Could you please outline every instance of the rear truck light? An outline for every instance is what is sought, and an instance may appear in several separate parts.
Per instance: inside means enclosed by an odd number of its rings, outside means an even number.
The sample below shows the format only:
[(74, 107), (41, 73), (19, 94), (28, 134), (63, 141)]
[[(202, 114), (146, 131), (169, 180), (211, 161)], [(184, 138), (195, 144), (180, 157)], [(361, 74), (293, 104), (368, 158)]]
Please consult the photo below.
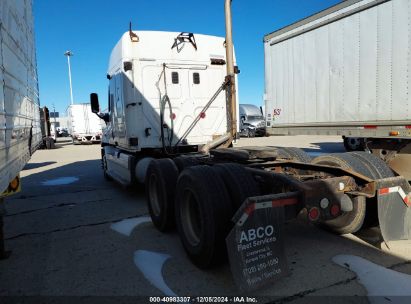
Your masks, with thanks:
[(174, 113), (173, 112), (170, 116), (171, 121), (172, 120), (175, 120), (176, 118), (176, 114)]
[(326, 198), (322, 198), (324, 199), (321, 199), (320, 203), (320, 207), (323, 209), (324, 209), (328, 208), (329, 204), (329, 200)]
[(399, 134), (399, 131), (390, 131), (389, 134), (391, 136), (399, 136), (400, 132)]
[(330, 209), (330, 212), (331, 216), (336, 217), (339, 215), (340, 215), (341, 211), (340, 206), (337, 204), (333, 204)]
[(9, 186), (12, 191), (16, 191), (19, 187), (20, 185), (20, 181), (19, 176), (17, 176), (10, 182)]
[(377, 126), (375, 125), (364, 125), (363, 128), (366, 129), (377, 129)]
[(411, 125), (408, 125), (404, 127), (407, 129), (411, 129)]
[(200, 114), (200, 118), (203, 119), (207, 116), (206, 115), (205, 112), (201, 112)]
[(313, 207), (309, 210), (308, 215), (308, 217), (310, 221), (317, 221), (320, 217), (320, 212), (318, 208), (317, 207)]

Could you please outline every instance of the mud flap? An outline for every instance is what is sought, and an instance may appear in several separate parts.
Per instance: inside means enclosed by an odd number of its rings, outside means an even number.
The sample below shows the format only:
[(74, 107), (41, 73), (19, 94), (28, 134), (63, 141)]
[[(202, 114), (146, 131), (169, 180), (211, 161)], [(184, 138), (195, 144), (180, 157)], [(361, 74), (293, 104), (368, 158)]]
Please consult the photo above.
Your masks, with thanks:
[(396, 177), (377, 181), (378, 194), (378, 217), (382, 236), (388, 248), (389, 248), (389, 243), (394, 241), (411, 240), (411, 188), (408, 182), (403, 177)]
[(266, 198), (262, 197), (250, 198), (246, 200), (234, 216), (232, 220), (236, 223), (226, 239), (226, 242), (231, 269), (235, 283), (243, 291), (249, 291), (258, 289), (289, 274), (289, 270), (284, 250), (283, 233), (283, 228), (286, 215), (285, 210), (285, 206), (290, 205), (294, 205), (298, 203), (298, 195), (295, 193), (288, 193), (271, 196)]

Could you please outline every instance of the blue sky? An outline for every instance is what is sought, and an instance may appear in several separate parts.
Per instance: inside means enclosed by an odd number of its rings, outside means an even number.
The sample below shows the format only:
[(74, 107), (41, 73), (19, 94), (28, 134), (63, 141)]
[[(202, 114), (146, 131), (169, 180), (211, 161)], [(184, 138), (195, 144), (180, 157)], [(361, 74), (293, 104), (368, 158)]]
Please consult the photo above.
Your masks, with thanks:
[[(51, 107), (54, 102), (57, 111), (64, 112), (70, 101), (67, 61), (63, 54), (69, 48), (74, 54), (72, 61), (72, 75), (74, 99), (75, 103), (88, 102), (90, 92), (97, 92), (103, 104), (105, 104), (107, 85), (106, 73), (108, 61), (111, 50), (124, 32), (128, 30), (128, 22), (132, 21), (134, 30), (142, 30), (183, 31), (221, 36), (225, 36), (224, 11), (224, 0), (207, 0), (201, 1), (183, 0), (34, 0), (35, 27), (41, 104)], [(261, 105), (264, 88), (264, 69), (263, 36), (268, 33), (340, 2), (335, 0), (233, 0), (233, 29), (237, 60), (241, 72), (239, 78), (239, 90), (240, 102)]]

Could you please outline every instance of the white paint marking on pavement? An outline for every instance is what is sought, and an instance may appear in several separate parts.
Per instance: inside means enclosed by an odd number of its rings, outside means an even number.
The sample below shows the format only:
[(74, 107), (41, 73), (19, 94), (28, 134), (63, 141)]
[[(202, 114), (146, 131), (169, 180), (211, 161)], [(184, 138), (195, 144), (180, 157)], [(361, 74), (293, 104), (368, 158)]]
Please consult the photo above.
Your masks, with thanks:
[(397, 296), (411, 296), (411, 275), (395, 271), (378, 265), (358, 256), (348, 255), (338, 255), (332, 258), (335, 263), (356, 273), (358, 278), (359, 283), (363, 285), (366, 289), (371, 303), (403, 303), (405, 299)]
[(177, 296), (167, 285), (164, 280), (162, 273), (162, 269), (164, 264), (166, 260), (170, 258), (171, 255), (154, 252), (143, 250), (137, 250), (134, 254), (134, 262), (135, 264), (143, 274), (146, 279), (153, 285), (160, 290), (167, 296)]
[(109, 227), (119, 233), (124, 235), (126, 236), (130, 236), (133, 230), (139, 225), (143, 223), (150, 222), (151, 222), (151, 218), (148, 216), (144, 216), (135, 218), (127, 219), (126, 219), (116, 223), (114, 223)]
[(75, 177), (62, 177), (58, 178), (44, 181), (42, 183), (43, 186), (48, 186), (65, 185), (70, 184), (75, 182), (79, 180), (79, 178)]

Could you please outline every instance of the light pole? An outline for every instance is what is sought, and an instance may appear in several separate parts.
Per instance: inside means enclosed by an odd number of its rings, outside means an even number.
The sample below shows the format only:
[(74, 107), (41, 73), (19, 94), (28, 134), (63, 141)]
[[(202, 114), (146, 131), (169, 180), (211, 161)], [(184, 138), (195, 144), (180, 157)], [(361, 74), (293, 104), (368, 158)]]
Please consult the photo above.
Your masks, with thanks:
[(74, 55), (73, 54), (70, 50), (68, 50), (63, 54), (67, 57), (68, 65), (68, 72), (69, 76), (70, 90), (71, 106), (72, 105), (74, 104), (73, 97), (72, 85), (71, 72), (70, 57)]
[(53, 102), (52, 107), (53, 105), (53, 109), (54, 123), (56, 129), (56, 117), (55, 106)]

